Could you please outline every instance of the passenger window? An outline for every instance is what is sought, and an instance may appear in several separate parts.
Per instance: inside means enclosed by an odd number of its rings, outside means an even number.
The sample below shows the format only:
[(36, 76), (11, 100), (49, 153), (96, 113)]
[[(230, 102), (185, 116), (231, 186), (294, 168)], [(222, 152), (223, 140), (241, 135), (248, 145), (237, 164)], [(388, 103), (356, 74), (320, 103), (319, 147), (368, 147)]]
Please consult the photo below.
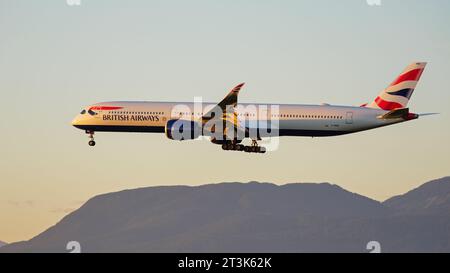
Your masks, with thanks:
[(80, 113), (81, 115), (82, 113), (82, 115), (86, 113), (86, 110), (84, 108)]

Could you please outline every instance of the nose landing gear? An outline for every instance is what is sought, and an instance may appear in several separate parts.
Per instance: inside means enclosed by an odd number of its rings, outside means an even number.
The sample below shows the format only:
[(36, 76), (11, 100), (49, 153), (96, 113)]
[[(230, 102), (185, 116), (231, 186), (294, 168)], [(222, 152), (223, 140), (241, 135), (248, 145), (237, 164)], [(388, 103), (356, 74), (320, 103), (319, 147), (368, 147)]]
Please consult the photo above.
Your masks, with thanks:
[(90, 139), (88, 143), (89, 146), (95, 146), (96, 144), (95, 140), (94, 139), (94, 131), (86, 131), (87, 134), (89, 134), (89, 139)]

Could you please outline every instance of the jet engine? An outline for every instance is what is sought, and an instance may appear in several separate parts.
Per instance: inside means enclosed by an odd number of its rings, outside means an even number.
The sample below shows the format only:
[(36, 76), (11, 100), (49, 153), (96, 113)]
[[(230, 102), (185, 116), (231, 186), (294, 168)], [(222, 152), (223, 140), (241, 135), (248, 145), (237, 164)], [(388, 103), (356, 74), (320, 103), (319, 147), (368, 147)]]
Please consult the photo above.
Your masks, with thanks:
[(169, 139), (182, 141), (183, 140), (191, 140), (199, 138), (202, 132), (202, 126), (197, 122), (189, 120), (175, 119), (167, 121), (165, 128), (165, 134)]

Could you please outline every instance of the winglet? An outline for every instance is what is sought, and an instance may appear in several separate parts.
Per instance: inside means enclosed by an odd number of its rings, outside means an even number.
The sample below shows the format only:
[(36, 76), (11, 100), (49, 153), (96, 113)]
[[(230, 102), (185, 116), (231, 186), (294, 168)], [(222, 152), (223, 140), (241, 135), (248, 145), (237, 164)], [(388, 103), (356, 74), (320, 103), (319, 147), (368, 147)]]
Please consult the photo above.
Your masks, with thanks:
[(225, 111), (226, 106), (231, 105), (234, 107), (237, 105), (238, 97), (239, 92), (244, 85), (246, 83), (240, 83), (232, 89), (222, 101), (218, 103), (218, 106), (221, 107), (222, 111)]
[(231, 92), (235, 93), (240, 91), (241, 89), (245, 84), (245, 82), (241, 83), (234, 87), (231, 91)]
[(218, 107), (221, 109), (222, 113), (226, 113), (227, 111), (227, 107), (229, 106), (236, 107), (238, 100), (238, 96), (239, 92), (244, 85), (246, 83), (240, 83), (232, 89), (231, 90), (222, 101), (221, 101), (213, 108), (201, 118), (204, 121), (210, 120), (214, 115), (213, 116), (214, 110), (214, 108)]

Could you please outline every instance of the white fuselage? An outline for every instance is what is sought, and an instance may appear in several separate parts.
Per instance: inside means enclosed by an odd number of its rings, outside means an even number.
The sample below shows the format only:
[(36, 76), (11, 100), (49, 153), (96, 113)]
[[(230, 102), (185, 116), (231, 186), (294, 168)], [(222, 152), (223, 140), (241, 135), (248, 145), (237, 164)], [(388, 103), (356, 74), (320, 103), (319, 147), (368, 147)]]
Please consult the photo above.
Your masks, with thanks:
[[(280, 136), (306, 136), (315, 137), (340, 135), (362, 131), (406, 121), (402, 118), (388, 119), (378, 118), (389, 111), (362, 107), (322, 105), (267, 104), (250, 104), (240, 103), (236, 109), (238, 120), (253, 121), (248, 124), (256, 124), (261, 120), (276, 120)], [(72, 125), (80, 129), (90, 132), (106, 131), (113, 132), (147, 132), (164, 133), (167, 121), (174, 119), (199, 120), (214, 104), (203, 104), (205, 107), (197, 107), (194, 103), (170, 102), (119, 102), (100, 103), (88, 106), (72, 121)], [(268, 109), (268, 111), (259, 111), (247, 113), (239, 108), (241, 106), (246, 109), (253, 107), (257, 109)], [(279, 110), (273, 112), (275, 108)]]

